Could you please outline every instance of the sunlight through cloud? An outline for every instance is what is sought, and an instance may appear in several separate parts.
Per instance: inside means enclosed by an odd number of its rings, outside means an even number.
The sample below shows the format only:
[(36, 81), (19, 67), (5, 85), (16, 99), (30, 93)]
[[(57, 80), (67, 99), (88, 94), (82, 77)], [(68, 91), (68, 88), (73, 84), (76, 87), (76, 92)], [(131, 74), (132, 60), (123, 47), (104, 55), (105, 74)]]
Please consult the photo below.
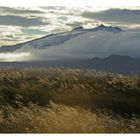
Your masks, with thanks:
[(31, 56), (32, 55), (28, 52), (24, 52), (22, 53), (0, 53), (0, 61), (7, 61), (11, 62), (16, 61), (23, 61), (28, 60)]

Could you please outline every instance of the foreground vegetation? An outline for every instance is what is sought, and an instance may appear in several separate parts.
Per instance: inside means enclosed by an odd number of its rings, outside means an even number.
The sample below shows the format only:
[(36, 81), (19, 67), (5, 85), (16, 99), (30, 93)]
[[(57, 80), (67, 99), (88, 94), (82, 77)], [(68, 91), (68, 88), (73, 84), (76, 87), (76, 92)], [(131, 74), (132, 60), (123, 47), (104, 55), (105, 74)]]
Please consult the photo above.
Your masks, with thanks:
[(72, 69), (58, 68), (50, 68), (46, 69), (40, 68), (38, 69), (6, 69), (0, 70), (0, 132), (2, 133), (7, 132), (12, 133), (35, 132), (52, 133), (61, 132), (65, 133), (69, 132), (76, 133), (88, 133), (86, 132), (93, 133), (111, 133), (113, 132), (118, 133), (127, 132), (131, 133), (140, 132), (140, 79), (139, 75), (127, 76), (117, 74), (103, 73), (98, 73), (93, 70)]

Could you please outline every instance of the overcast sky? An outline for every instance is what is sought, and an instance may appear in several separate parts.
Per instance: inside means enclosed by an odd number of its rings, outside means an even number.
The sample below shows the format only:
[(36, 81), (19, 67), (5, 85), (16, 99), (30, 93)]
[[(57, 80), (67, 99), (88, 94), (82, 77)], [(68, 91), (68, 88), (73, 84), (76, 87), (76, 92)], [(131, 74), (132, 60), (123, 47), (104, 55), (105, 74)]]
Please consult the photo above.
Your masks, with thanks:
[(100, 7), (62, 7), (52, 6), (54, 7), (48, 6), (50, 7), (32, 7), (28, 8), (20, 7), (0, 7), (0, 38), (1, 38), (0, 42), (0, 46), (4, 45), (13, 44), (26, 41), (29, 40), (53, 33), (61, 32), (70, 30), (73, 28), (78, 26), (82, 26), (86, 28), (91, 28), (99, 25), (102, 23), (106, 25), (117, 26), (127, 30), (131, 30), (140, 31), (140, 7), (116, 7), (115, 9), (110, 7), (104, 7), (106, 8)]

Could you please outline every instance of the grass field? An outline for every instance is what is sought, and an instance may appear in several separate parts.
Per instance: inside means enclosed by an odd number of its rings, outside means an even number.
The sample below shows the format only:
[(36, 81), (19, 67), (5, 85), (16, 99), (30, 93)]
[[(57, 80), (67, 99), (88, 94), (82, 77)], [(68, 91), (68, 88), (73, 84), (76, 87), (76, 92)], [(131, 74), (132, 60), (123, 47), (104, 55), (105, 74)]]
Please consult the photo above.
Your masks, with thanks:
[(62, 133), (133, 133), (140, 132), (140, 75), (135, 75), (131, 76), (125, 75), (97, 72), (93, 70), (72, 69), (68, 68), (48, 68), (46, 69), (40, 68), (36, 69), (1, 69), (0, 72), (0, 132), (3, 133)]

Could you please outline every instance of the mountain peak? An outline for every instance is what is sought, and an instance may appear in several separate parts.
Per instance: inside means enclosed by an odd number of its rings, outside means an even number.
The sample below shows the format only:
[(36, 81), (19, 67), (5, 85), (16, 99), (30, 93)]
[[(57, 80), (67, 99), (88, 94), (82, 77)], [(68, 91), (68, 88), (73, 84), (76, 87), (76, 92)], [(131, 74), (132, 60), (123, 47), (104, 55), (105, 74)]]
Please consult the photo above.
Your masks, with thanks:
[(102, 30), (116, 32), (120, 32), (125, 31), (120, 28), (118, 27), (107, 26), (103, 24), (102, 24), (94, 29), (98, 30)]
[(74, 31), (107, 31), (117, 33), (118, 33), (123, 31), (125, 31), (118, 27), (108, 26), (107, 26), (103, 24), (100, 24), (100, 25), (94, 28), (86, 29), (81, 26), (76, 27), (73, 29), (71, 30)]
[(130, 56), (122, 55), (113, 54), (109, 56), (105, 59), (119, 59), (117, 58), (122, 59), (131, 59), (131, 57)]
[(100, 24), (99, 28), (100, 26), (100, 28), (107, 27), (103, 24)]
[(85, 29), (81, 26), (77, 26), (79, 27), (76, 27), (72, 30), (76, 31), (79, 31)]

